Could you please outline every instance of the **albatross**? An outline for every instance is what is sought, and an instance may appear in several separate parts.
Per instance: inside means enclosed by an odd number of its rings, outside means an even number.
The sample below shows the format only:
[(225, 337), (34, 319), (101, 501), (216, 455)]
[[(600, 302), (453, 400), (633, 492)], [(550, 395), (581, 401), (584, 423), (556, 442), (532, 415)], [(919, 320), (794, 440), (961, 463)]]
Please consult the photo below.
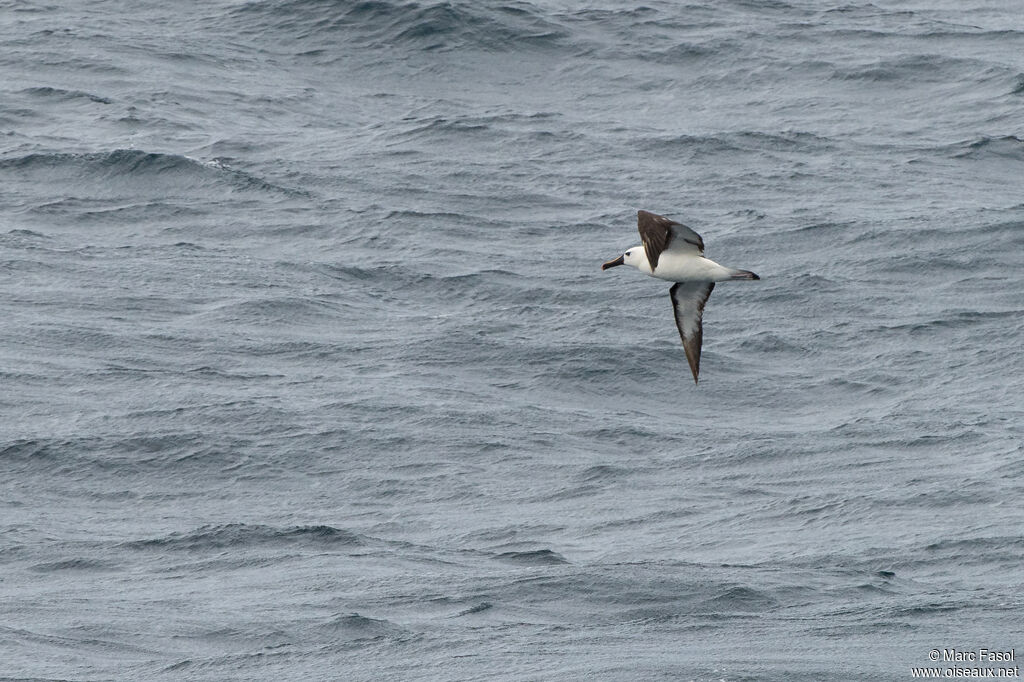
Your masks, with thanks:
[(634, 267), (648, 275), (674, 283), (670, 290), (676, 324), (695, 383), (698, 379), (702, 341), (702, 316), (705, 305), (717, 282), (736, 280), (760, 280), (759, 276), (751, 271), (726, 267), (704, 257), (704, 243), (700, 235), (685, 225), (640, 209), (638, 213), (638, 230), (643, 244), (630, 248), (613, 260), (603, 263), (602, 270), (625, 264)]

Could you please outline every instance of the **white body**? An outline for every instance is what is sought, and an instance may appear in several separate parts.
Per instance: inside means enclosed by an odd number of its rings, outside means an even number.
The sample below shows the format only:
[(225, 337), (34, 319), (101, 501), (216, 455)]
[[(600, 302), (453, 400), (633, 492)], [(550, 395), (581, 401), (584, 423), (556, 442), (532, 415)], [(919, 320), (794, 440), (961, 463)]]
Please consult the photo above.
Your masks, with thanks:
[(635, 246), (626, 251), (623, 256), (623, 263), (634, 267), (648, 275), (672, 282), (719, 282), (732, 279), (739, 271), (723, 266), (692, 251), (667, 249), (660, 254), (657, 267), (652, 270), (643, 246)]

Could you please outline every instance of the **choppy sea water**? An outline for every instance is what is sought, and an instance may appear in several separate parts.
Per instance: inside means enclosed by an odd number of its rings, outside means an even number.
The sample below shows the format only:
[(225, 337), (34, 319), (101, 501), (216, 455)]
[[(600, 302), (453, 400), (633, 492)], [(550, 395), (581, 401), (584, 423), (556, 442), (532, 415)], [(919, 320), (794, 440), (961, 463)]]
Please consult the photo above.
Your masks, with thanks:
[[(362, 1), (42, 3), (0, 1), (0, 675), (7, 679), (457, 679), (906, 680), (934, 649), (1024, 651), (1024, 359), (1024, 15), (1015, 1), (647, 3)], [(634, 213), (642, 207), (687, 223), (703, 235), (711, 259), (758, 272), (763, 280), (719, 285), (706, 308), (700, 386), (691, 381), (664, 282), (599, 264), (638, 242)]]

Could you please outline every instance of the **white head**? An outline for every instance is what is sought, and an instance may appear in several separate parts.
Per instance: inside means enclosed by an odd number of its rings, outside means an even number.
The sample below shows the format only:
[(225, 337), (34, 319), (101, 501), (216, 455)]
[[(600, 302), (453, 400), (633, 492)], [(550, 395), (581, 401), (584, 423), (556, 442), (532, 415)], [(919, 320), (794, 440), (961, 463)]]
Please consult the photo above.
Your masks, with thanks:
[(602, 270), (624, 264), (639, 268), (647, 260), (644, 251), (643, 246), (633, 246), (616, 259), (606, 262), (602, 266)]

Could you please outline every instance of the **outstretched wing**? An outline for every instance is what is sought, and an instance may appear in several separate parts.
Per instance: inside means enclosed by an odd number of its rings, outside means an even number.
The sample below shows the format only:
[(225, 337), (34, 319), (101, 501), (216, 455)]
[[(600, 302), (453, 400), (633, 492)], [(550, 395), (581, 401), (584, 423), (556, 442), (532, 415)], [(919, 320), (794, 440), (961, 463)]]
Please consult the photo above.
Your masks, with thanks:
[(657, 265), (660, 254), (667, 249), (686, 251), (692, 252), (702, 256), (704, 252), (704, 244), (700, 235), (685, 225), (646, 211), (640, 210), (638, 214), (638, 228), (648, 261), (653, 270)]
[(702, 342), (702, 315), (706, 302), (715, 286), (714, 282), (690, 282), (686, 283), (677, 283), (671, 287), (670, 293), (674, 309), (675, 318), (687, 359), (696, 384), (698, 379)]

